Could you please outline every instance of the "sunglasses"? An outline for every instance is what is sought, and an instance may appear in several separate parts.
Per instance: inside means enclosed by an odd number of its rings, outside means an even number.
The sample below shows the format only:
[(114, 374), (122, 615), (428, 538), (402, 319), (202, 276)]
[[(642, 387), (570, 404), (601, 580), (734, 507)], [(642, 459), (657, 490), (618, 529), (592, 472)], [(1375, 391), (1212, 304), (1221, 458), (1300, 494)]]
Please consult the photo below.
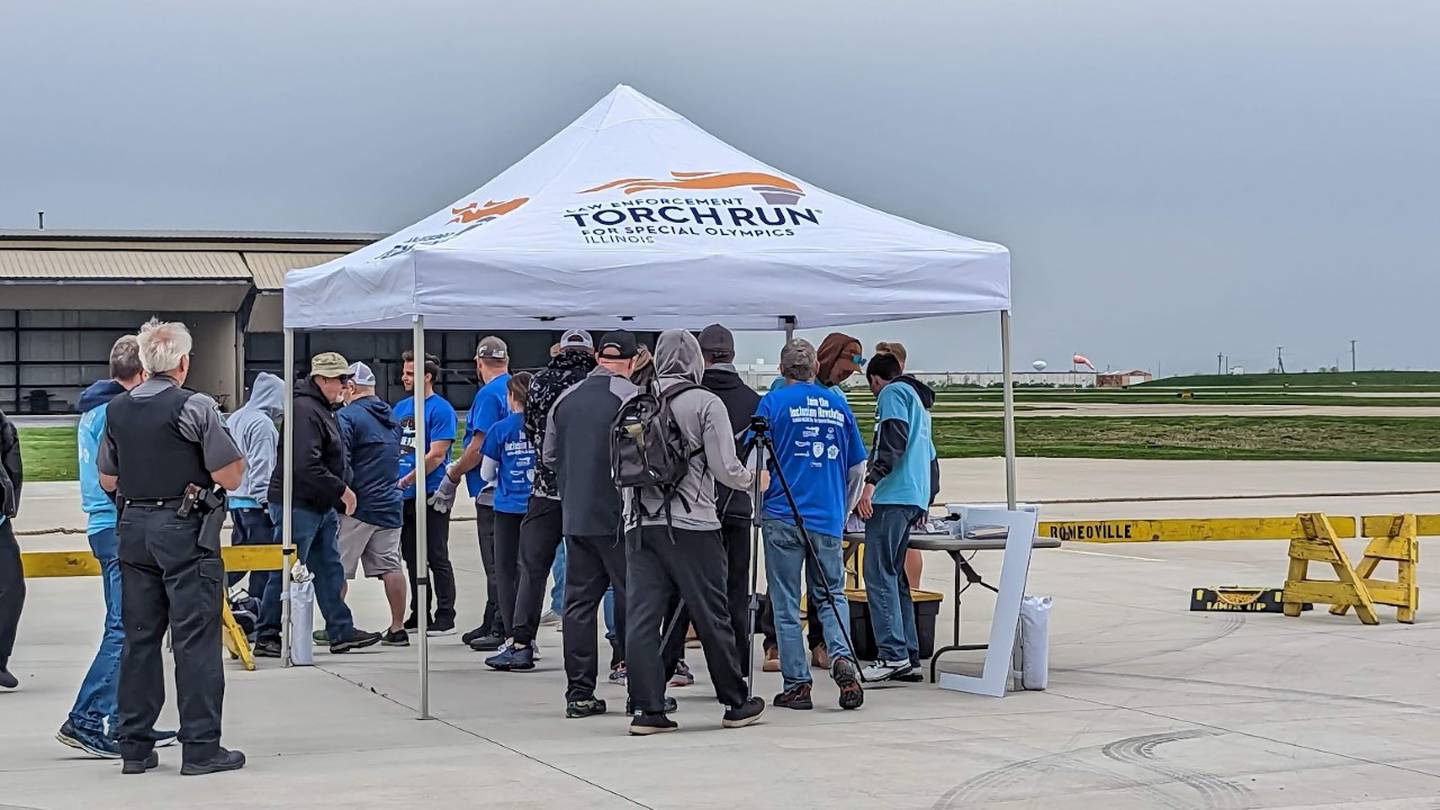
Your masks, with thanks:
[(855, 354), (850, 358), (853, 363), (859, 366), (864, 366), (867, 362), (867, 358), (861, 354)]

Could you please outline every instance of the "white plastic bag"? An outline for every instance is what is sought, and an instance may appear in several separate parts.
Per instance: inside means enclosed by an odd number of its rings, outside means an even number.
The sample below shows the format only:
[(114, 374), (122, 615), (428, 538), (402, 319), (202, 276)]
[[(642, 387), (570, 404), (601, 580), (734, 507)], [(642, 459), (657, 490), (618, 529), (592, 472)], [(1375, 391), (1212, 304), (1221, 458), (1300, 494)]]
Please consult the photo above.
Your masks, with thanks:
[(1048, 685), (1048, 639), (1049, 621), (1053, 600), (1051, 596), (1025, 596), (1021, 603), (1020, 611), (1021, 633), (1021, 686), (1027, 690), (1045, 690)]
[(297, 562), (292, 569), (292, 577), (288, 594), (283, 595), (290, 601), (290, 660), (292, 665), (314, 665), (313, 623), (314, 619), (315, 595), (312, 575), (304, 566)]

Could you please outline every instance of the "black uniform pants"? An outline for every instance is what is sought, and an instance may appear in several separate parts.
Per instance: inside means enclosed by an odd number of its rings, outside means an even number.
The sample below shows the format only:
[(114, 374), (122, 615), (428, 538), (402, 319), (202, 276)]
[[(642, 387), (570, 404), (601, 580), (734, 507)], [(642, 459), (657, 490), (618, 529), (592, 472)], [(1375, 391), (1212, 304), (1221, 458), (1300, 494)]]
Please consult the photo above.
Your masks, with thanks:
[[(661, 661), (661, 627), (668, 614), (676, 594), (686, 603), (691, 622), (695, 625), (719, 702), (727, 706), (742, 706), (748, 695), (735, 643), (727, 593), (726, 550), (719, 531), (693, 531), (647, 526), (632, 540), (627, 562), (631, 597), (626, 653), (631, 695), (635, 707), (644, 712), (661, 713), (667, 676)], [(673, 629), (684, 640), (683, 624)]]
[[(448, 548), (449, 513), (438, 511), (426, 505), (426, 531), (427, 565), (432, 586), (427, 591), (427, 616), (433, 602), (439, 600), (430, 625), (441, 624), (453, 625), (455, 617), (456, 582)], [(409, 575), (411, 594), (410, 612), (412, 617), (418, 617), (416, 514), (416, 499), (403, 500), (401, 548)]]
[[(727, 520), (722, 523), (721, 535), (726, 555), (726, 592), (731, 625), (742, 671), (748, 673), (751, 668), (749, 637), (751, 630), (749, 611), (750, 594), (751, 524), (748, 520)], [(678, 627), (674, 633), (669, 632), (667, 622), (668, 643), (664, 651), (665, 670), (673, 676), (677, 663), (684, 658), (686, 626), (691, 624), (688, 609), (682, 606), (677, 623)]]
[(520, 572), (520, 547), (521, 527), (525, 515), (496, 511), (494, 534), (494, 566), (499, 616), (496, 628), (502, 637), (514, 636), (515, 612)]
[(496, 633), (502, 632), (499, 616), (499, 603), (495, 559), (495, 511), (492, 506), (476, 503), (476, 525), (482, 564), (486, 579), (487, 597), (480, 627)]
[(558, 546), (562, 541), (562, 509), (560, 500), (533, 496), (529, 499), (527, 512), (520, 525), (519, 544), (519, 578), (514, 607), (512, 633), (515, 644), (523, 646), (533, 642), (537, 631), (546, 592), (546, 585)]
[(125, 759), (144, 759), (154, 747), (153, 727), (166, 699), (161, 645), (167, 628), (171, 634), (180, 725), (179, 736), (187, 762), (212, 758), (219, 747), (224, 689), (221, 612), (224, 575), (217, 536), (208, 541), (201, 538), (202, 519), (197, 513), (181, 519), (173, 509), (129, 504), (123, 511), (117, 527), (122, 583), (122, 620), (126, 631), (118, 682), (119, 746)]
[(0, 524), (0, 670), (6, 669), (13, 649), (19, 622), (25, 599), (26, 591), (19, 546), (14, 534), (12, 521), (8, 520)]
[[(626, 650), (627, 628), (626, 550), (623, 542), (614, 534), (593, 536), (571, 536), (567, 538), (565, 602), (562, 624), (564, 636), (564, 657), (568, 683), (566, 701), (593, 698), (598, 672), (598, 629), (597, 614), (606, 591), (614, 586), (615, 647), (619, 650)], [(658, 647), (658, 625), (655, 639)]]

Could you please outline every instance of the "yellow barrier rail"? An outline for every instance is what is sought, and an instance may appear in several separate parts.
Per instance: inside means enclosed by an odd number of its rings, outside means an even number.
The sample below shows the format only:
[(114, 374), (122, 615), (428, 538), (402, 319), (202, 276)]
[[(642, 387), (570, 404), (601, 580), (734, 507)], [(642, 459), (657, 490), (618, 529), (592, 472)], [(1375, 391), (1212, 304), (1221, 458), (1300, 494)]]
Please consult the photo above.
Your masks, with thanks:
[[(56, 577), (99, 576), (102, 572), (101, 565), (91, 552), (87, 551), (22, 552), (22, 567), (26, 578)], [(227, 571), (279, 570), (281, 566), (281, 551), (278, 545), (262, 546), (242, 546), (225, 547), (220, 550)]]
[[(1103, 543), (1251, 540), (1288, 540), (1298, 535), (1301, 529), (1296, 516), (1283, 517), (1122, 520), (1046, 521), (1040, 523), (1038, 531), (1041, 536), (1072, 542)], [(1357, 526), (1355, 517), (1331, 517), (1331, 523), (1341, 537), (1355, 537)]]

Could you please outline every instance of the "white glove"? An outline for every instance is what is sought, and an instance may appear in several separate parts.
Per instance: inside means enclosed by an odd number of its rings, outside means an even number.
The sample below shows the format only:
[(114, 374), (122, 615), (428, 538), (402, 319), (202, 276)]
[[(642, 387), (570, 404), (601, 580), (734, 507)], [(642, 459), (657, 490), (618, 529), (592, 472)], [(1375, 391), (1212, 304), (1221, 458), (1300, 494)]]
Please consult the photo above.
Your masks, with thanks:
[(458, 482), (451, 479), (450, 472), (454, 466), (454, 462), (450, 463), (436, 492), (426, 501), (436, 512), (448, 513), (453, 506), (458, 486)]

